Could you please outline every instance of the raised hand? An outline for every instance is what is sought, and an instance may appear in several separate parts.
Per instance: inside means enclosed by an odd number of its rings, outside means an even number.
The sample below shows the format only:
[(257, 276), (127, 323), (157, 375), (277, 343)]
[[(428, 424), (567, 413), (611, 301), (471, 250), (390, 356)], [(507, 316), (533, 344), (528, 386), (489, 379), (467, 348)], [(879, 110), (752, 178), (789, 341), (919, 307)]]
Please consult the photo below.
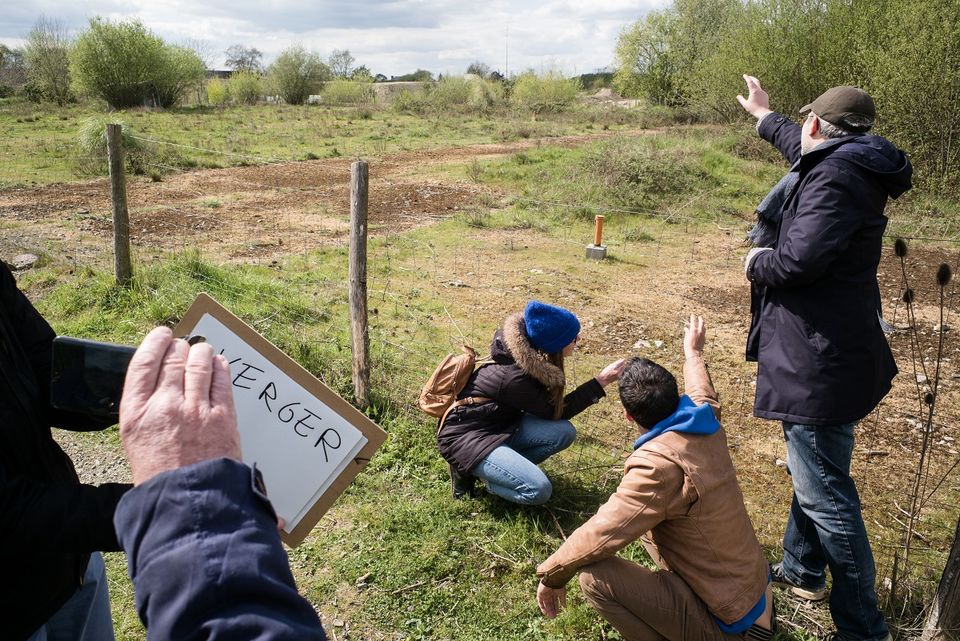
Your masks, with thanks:
[(706, 334), (706, 328), (702, 317), (695, 315), (691, 315), (689, 320), (684, 324), (684, 333), (683, 346), (685, 359), (701, 355), (705, 344)]
[(769, 99), (768, 95), (762, 88), (758, 79), (752, 76), (744, 74), (743, 77), (746, 83), (749, 95), (745, 99), (743, 95), (737, 95), (737, 100), (746, 111), (758, 119), (771, 112), (769, 105)]

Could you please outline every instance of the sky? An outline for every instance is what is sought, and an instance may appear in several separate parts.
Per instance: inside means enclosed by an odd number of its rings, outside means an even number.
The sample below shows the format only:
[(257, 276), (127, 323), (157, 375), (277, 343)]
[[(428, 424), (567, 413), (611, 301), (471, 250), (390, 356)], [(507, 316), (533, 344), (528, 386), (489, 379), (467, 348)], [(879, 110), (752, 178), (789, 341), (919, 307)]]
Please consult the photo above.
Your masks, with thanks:
[(144, 25), (169, 43), (203, 42), (211, 68), (224, 68), (224, 51), (234, 43), (260, 49), (267, 64), (289, 45), (300, 44), (326, 58), (334, 49), (349, 49), (358, 64), (366, 65), (374, 74), (401, 75), (422, 68), (437, 74), (463, 73), (471, 62), (479, 60), (500, 71), (514, 74), (529, 68), (542, 71), (554, 68), (568, 74), (588, 73), (613, 65), (616, 40), (620, 30), (652, 9), (667, 4), (667, 0), (488, 0), (481, 2), (446, 0), (215, 0), (201, 2), (182, 0), (96, 0), (66, 3), (61, 0), (8, 0), (0, 14), (0, 43), (21, 47), (26, 34), (41, 16), (56, 19), (74, 36), (84, 29), (90, 17), (99, 16), (112, 20), (139, 19)]

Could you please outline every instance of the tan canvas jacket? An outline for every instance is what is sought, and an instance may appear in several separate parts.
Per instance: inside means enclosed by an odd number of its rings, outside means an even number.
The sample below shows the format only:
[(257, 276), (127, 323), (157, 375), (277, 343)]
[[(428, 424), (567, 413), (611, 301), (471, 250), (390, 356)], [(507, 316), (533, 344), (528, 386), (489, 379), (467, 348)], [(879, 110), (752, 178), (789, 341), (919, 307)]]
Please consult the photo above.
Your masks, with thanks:
[[(712, 613), (727, 624), (739, 620), (758, 602), (768, 583), (768, 567), (746, 511), (728, 449), (723, 427), (708, 436), (667, 432), (647, 442), (627, 459), (624, 476), (617, 490), (589, 521), (573, 532), (560, 548), (537, 568), (537, 574), (548, 587), (561, 588), (580, 568), (613, 555), (642, 536), (644, 545), (660, 568), (677, 572), (704, 602)], [(684, 363), (685, 392), (697, 404), (709, 403), (720, 419), (719, 401), (702, 358), (693, 356)]]

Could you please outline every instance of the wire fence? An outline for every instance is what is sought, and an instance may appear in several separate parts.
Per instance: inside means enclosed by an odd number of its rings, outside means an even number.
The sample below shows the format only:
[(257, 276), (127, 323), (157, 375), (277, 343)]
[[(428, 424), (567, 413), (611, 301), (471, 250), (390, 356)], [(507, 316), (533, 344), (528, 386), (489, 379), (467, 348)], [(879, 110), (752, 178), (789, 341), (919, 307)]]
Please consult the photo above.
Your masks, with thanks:
[[(419, 388), (442, 356), (465, 342), (483, 350), (500, 321), (530, 298), (543, 298), (571, 308), (584, 320), (584, 353), (568, 362), (568, 384), (578, 384), (592, 377), (608, 362), (629, 354), (646, 355), (679, 373), (683, 364), (679, 351), (680, 320), (692, 310), (710, 315), (718, 345), (711, 348), (711, 370), (724, 403), (724, 424), (745, 495), (760, 538), (770, 549), (777, 546), (791, 496), (779, 427), (752, 417), (755, 368), (742, 360), (740, 349), (750, 311), (745, 286), (737, 287), (745, 222), (720, 213), (707, 220), (688, 211), (704, 193), (671, 208), (642, 211), (526, 198), (512, 198), (518, 223), (508, 230), (476, 229), (483, 242), (465, 238), (441, 240), (410, 230), (466, 209), (475, 190), (453, 189), (393, 175), (381, 176), (371, 167), (371, 241), (368, 258), (372, 391), (414, 425), (430, 423), (413, 405)], [(350, 378), (350, 339), (346, 325), (349, 162), (300, 163), (143, 138), (141, 142), (251, 162), (249, 167), (186, 172), (161, 162), (148, 162), (143, 170), (163, 175), (159, 182), (137, 181), (128, 185), (134, 266), (164, 264), (209, 292), (258, 301), (262, 315), (243, 319), (265, 335), (282, 323), (295, 359), (318, 353), (327, 360), (313, 372), (333, 388), (346, 391)], [(921, 511), (914, 515), (915, 544), (906, 582), (902, 577), (902, 539), (910, 520), (909, 482), (915, 476), (924, 428), (924, 405), (917, 399), (928, 380), (914, 384), (916, 364), (930, 359), (935, 339), (935, 306), (928, 302), (918, 307), (919, 339), (901, 328), (890, 337), (901, 372), (895, 390), (859, 427), (853, 473), (858, 482), (877, 563), (879, 584), (888, 591), (899, 580), (910, 607), (929, 600), (952, 543), (960, 499), (960, 456), (956, 420), (960, 412), (955, 393), (960, 351), (955, 332), (947, 332), (941, 408), (932, 424), (930, 454), (925, 465)], [(33, 251), (73, 265), (110, 269), (109, 183), (99, 179), (74, 190), (19, 188), (7, 209), (19, 224), (6, 230), (3, 252)], [(579, 436), (573, 447), (544, 464), (557, 488), (551, 507), (561, 532), (587, 517), (616, 485), (633, 438), (615, 399), (608, 399), (574, 419)], [(583, 260), (583, 225), (544, 226), (536, 216), (546, 209), (610, 214), (604, 240), (612, 259), (601, 265)], [(959, 238), (916, 238), (912, 268), (925, 273), (940, 260), (960, 268)], [(193, 256), (229, 272), (242, 265), (276, 270), (276, 287), (242, 286), (173, 256)], [(902, 287), (892, 252), (885, 250), (881, 265), (883, 296), (895, 325), (903, 325)], [(955, 285), (947, 291), (947, 326), (956, 308)], [(179, 297), (161, 288), (152, 293), (158, 299)], [(312, 302), (291, 308), (291, 300)]]

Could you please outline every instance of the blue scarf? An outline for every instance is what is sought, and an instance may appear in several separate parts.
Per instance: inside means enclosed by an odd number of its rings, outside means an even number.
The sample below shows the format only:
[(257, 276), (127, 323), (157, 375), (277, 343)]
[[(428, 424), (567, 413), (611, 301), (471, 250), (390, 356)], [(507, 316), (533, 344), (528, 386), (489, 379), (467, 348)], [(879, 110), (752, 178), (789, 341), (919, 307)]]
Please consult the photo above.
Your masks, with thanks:
[(685, 394), (680, 399), (677, 409), (669, 416), (655, 425), (635, 441), (633, 448), (638, 449), (646, 442), (666, 432), (671, 431), (702, 435), (709, 435), (718, 431), (720, 424), (715, 417), (712, 408), (709, 404), (697, 405)]

